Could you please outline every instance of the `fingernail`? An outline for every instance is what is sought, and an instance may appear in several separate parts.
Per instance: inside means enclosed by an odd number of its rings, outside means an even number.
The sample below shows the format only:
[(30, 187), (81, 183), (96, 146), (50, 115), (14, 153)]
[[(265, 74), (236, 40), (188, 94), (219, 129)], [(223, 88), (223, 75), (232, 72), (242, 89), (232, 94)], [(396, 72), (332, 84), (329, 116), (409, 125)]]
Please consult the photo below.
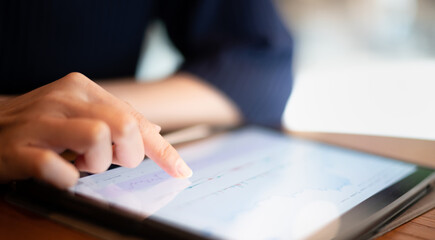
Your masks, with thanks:
[(176, 166), (179, 177), (186, 178), (187, 178), (191, 177), (193, 173), (192, 171), (187, 165), (180, 157), (177, 161), (177, 162)]

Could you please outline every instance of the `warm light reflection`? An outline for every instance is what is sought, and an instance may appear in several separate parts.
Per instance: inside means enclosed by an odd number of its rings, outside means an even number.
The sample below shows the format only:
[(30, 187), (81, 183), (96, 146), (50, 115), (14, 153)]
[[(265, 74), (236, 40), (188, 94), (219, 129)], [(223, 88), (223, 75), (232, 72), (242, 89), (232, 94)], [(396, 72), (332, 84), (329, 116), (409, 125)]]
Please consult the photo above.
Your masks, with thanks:
[(116, 184), (109, 184), (97, 191), (93, 190), (86, 185), (82, 184), (75, 187), (74, 191), (96, 199), (105, 202), (109, 199), (111, 204), (126, 209), (135, 213), (141, 215), (145, 218), (151, 215), (168, 204), (181, 192), (188, 187), (192, 183), (187, 179), (180, 179), (170, 178), (148, 188), (142, 189), (136, 189), (133, 191), (123, 188)]

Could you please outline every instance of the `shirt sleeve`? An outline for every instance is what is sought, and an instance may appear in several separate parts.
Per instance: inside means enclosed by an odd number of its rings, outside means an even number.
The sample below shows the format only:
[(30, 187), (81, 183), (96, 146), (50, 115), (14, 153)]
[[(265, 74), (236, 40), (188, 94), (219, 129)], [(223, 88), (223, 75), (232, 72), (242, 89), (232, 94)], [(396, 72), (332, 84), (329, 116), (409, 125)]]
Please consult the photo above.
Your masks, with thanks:
[(280, 127), (283, 112), (292, 88), (292, 40), (289, 33), (277, 14), (273, 4), (270, 0), (204, 0), (173, 1), (172, 0), (160, 1), (160, 17), (167, 27), (168, 34), (174, 44), (184, 56), (185, 61), (179, 70), (190, 72), (215, 86), (230, 98), (240, 109), (247, 124), (257, 124), (272, 127)]

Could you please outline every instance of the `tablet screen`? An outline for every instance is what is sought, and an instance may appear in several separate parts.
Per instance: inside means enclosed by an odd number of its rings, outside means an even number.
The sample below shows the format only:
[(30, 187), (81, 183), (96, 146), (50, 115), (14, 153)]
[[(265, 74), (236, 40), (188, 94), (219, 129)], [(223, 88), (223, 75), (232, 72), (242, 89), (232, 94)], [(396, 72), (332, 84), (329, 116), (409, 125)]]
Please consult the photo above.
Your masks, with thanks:
[(76, 193), (91, 197), (141, 215), (145, 218), (149, 218), (182, 228), (206, 237), (253, 239), (303, 238), (311, 236), (318, 230), (334, 221), (351, 209), (375, 194), (415, 172), (418, 166), (377, 156), (320, 144), (294, 138), (260, 128), (251, 127), (221, 135), (179, 150), (180, 154), (193, 169), (194, 175), (189, 179), (176, 179), (169, 176), (150, 160), (145, 160), (136, 169), (116, 168), (103, 173), (84, 177), (71, 190)]

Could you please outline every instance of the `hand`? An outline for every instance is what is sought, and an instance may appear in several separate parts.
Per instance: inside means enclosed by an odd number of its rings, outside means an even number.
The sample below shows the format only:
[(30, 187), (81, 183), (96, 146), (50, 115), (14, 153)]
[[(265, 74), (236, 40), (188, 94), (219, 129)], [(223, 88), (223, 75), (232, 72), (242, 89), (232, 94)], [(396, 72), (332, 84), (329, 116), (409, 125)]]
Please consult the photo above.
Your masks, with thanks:
[[(136, 167), (143, 159), (145, 154), (152, 159), (169, 174), (175, 177), (189, 177), (192, 173), (190, 169), (180, 157), (176, 151), (159, 133), (160, 127), (151, 123), (127, 103), (119, 100), (83, 75), (79, 73), (72, 73), (52, 83), (15, 98), (0, 102), (0, 181), (4, 182), (16, 179), (22, 179), (32, 177), (48, 182), (60, 188), (66, 188), (75, 184), (79, 175), (78, 170), (96, 173), (104, 171), (113, 163), (128, 167)], [(79, 154), (74, 166), (59, 155), (66, 150), (71, 150)]]

